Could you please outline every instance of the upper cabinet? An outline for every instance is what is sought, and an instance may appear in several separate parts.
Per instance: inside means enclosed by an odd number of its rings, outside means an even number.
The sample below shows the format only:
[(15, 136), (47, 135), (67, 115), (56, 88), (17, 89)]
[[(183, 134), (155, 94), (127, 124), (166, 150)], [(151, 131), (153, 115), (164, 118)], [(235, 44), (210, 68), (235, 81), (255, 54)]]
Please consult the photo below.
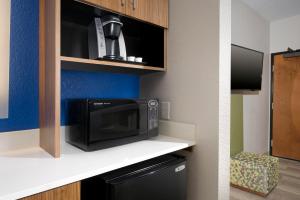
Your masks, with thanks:
[(126, 0), (83, 0), (83, 2), (86, 2), (94, 5), (99, 6), (106, 9), (113, 11), (118, 12), (122, 14), (126, 14)]
[(166, 28), (168, 28), (168, 0), (83, 0), (83, 2), (89, 3), (94, 5), (99, 6), (108, 10), (114, 11), (131, 17), (160, 26)]
[(148, 22), (167, 28), (168, 28), (168, 0), (127, 0), (126, 14), (135, 18)]

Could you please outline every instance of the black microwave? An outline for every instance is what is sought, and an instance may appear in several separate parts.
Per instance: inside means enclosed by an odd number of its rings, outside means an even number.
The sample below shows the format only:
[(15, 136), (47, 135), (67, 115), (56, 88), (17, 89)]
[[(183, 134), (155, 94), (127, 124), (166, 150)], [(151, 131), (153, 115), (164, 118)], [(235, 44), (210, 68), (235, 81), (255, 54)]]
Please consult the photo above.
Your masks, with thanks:
[(85, 151), (93, 151), (130, 143), (150, 138), (158, 135), (158, 121), (159, 103), (157, 99), (145, 100), (119, 99), (78, 99), (76, 100), (72, 100), (68, 102), (69, 110), (69, 116), (70, 130), (66, 132), (66, 141), (71, 144)]

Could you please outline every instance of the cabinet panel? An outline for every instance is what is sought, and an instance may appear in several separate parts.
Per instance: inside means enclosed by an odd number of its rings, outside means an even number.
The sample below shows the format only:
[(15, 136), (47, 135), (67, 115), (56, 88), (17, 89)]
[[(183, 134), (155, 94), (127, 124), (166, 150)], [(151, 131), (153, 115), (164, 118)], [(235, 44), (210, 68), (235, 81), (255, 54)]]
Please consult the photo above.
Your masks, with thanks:
[(23, 198), (20, 200), (80, 200), (80, 182), (76, 182), (76, 183), (71, 184), (58, 188), (41, 193), (28, 197)]
[(126, 8), (126, 0), (84, 0), (84, 2), (90, 3), (94, 5), (96, 5), (109, 10), (125, 14)]
[(39, 99), (40, 135), (40, 146), (54, 157), (60, 157), (60, 77), (61, 73), (60, 58), (60, 10), (61, 0), (40, 0), (40, 17), (39, 22), (40, 26), (39, 33)]
[(138, 19), (152, 23), (156, 24), (163, 27), (168, 28), (168, 0), (127, 0), (126, 13), (127, 15), (132, 16)]
[[(165, 49), (167, 45), (165, 44), (166, 40), (166, 30), (162, 27), (140, 21), (123, 15), (121, 18), (123, 25), (122, 30), (126, 45), (126, 51), (128, 56), (130, 55), (143, 58), (144, 63), (119, 62), (106, 60), (94, 60), (89, 58), (89, 53), (88, 28), (96, 14), (100, 17), (113, 14), (113, 12), (107, 11), (100, 8), (94, 8), (84, 3), (71, 0), (62, 0), (61, 19), (61, 50), (62, 68), (72, 70), (80, 69), (81, 70), (107, 70), (111, 69), (112, 72), (126, 71), (132, 73), (145, 74), (142, 72), (157, 72), (165, 71), (165, 65), (164, 58), (166, 53)], [(87, 65), (90, 67), (83, 67)]]

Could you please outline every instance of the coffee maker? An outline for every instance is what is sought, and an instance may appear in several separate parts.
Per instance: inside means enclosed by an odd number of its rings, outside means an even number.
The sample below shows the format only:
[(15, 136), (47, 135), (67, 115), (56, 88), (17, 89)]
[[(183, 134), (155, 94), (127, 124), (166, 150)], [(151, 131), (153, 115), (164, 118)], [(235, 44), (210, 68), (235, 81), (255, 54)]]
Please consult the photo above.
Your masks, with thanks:
[(121, 60), (125, 60), (127, 56), (126, 53), (126, 49), (124, 37), (122, 31), (123, 24), (118, 16), (111, 15), (107, 15), (100, 18), (95, 18), (89, 27), (88, 32), (89, 54), (89, 59), (98, 59)]

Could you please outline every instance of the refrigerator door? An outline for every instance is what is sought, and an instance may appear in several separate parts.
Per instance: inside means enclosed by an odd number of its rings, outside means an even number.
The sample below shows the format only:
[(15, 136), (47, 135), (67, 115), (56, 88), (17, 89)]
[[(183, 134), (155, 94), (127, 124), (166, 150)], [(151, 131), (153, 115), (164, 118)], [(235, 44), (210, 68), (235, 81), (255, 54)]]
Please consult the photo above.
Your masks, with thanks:
[(177, 159), (163, 165), (154, 167), (154, 168), (138, 173), (132, 174), (131, 176), (123, 177), (118, 178), (111, 181), (108, 181), (110, 194), (108, 200), (186, 200), (186, 176), (185, 161), (181, 159)]
[(167, 200), (186, 200), (186, 190), (185, 175), (183, 172), (175, 174), (175, 167), (171, 167), (155, 172), (151, 172), (143, 176), (134, 179), (130, 179), (120, 184), (115, 184), (111, 186), (113, 192), (111, 196), (110, 200)]
[(82, 181), (82, 200), (88, 199), (89, 200), (163, 200), (186, 200), (186, 163), (185, 158), (176, 156), (167, 155), (161, 157), (143, 162), (102, 175)]

